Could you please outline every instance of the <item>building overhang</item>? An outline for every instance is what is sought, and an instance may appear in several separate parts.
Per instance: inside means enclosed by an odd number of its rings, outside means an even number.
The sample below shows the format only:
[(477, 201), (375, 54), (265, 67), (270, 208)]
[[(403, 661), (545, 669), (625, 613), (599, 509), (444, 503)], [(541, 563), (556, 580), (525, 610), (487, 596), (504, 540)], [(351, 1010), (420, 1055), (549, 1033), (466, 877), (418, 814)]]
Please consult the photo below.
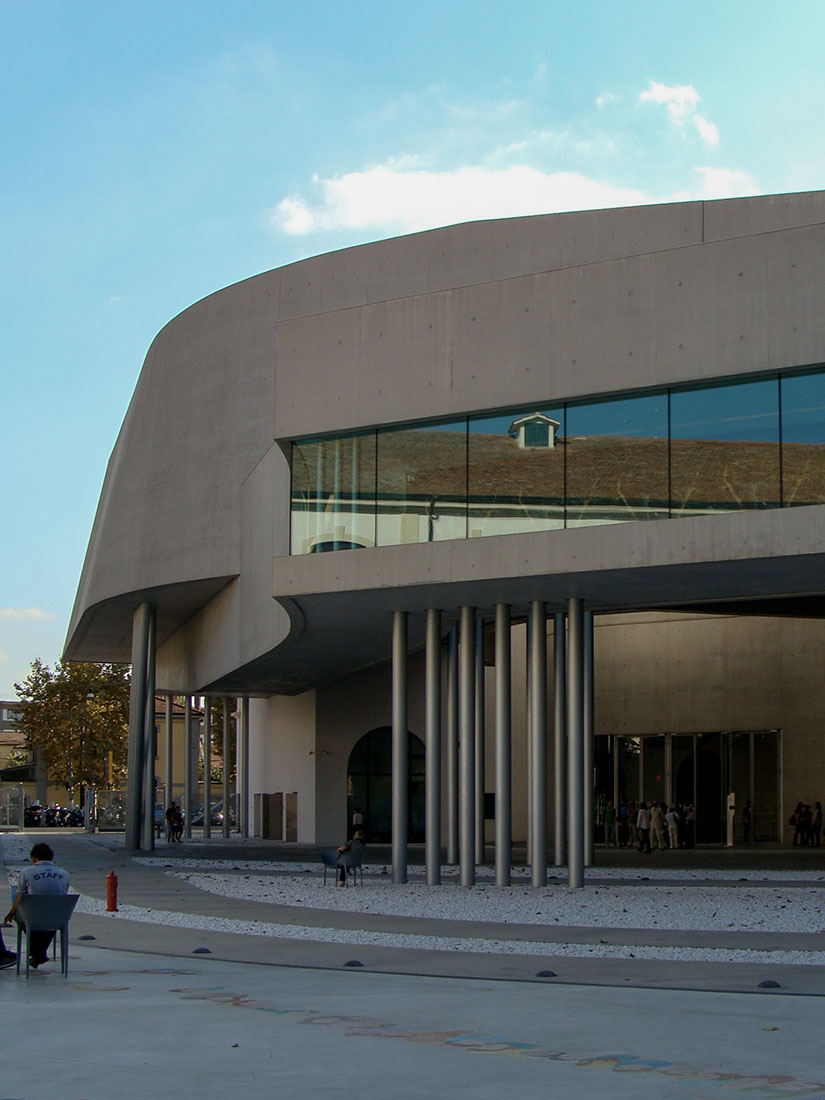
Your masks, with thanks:
[(156, 630), (157, 646), (161, 645), (175, 633), (235, 577), (221, 576), (156, 586), (117, 595), (99, 602), (85, 610), (76, 628), (67, 639), (63, 658), (71, 661), (130, 662), (132, 655), (132, 627), (134, 612), (141, 603), (147, 602), (156, 610)]
[(825, 611), (825, 505), (800, 508), (673, 519), (279, 558), (273, 561), (273, 595), (303, 621), (286, 644), (267, 656), (272, 690), (300, 690), (387, 658), (391, 650), (392, 613), (397, 610), (410, 614), (410, 645), (423, 643), (425, 609), (440, 608), (448, 617), (467, 604), (489, 615), (497, 603), (509, 604), (515, 614), (524, 614), (532, 600), (545, 601), (549, 612), (564, 610), (569, 597), (580, 597), (596, 614), (666, 609), (761, 614), (817, 615)]

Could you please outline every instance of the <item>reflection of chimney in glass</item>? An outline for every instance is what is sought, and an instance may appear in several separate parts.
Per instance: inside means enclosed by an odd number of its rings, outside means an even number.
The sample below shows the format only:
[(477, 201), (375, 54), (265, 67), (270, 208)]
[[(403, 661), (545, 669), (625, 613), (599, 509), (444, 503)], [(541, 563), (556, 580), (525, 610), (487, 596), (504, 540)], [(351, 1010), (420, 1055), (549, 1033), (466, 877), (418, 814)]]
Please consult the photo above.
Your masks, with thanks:
[(508, 430), (508, 435), (516, 439), (519, 449), (553, 449), (555, 445), (555, 435), (561, 423), (539, 412), (535, 412), (518, 418), (513, 421)]

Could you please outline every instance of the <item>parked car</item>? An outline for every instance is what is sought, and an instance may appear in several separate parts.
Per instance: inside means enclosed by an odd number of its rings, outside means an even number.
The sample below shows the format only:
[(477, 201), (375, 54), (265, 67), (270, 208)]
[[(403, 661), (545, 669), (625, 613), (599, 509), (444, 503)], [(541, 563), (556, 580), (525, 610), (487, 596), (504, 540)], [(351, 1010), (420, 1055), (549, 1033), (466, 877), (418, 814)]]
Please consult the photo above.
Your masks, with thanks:
[[(210, 826), (222, 826), (224, 821), (223, 804), (221, 800), (212, 804), (210, 810)], [(193, 814), (192, 825), (201, 827), (204, 825), (204, 817), (203, 806), (195, 807)], [(235, 817), (230, 807), (229, 821), (233, 827), (235, 823)]]

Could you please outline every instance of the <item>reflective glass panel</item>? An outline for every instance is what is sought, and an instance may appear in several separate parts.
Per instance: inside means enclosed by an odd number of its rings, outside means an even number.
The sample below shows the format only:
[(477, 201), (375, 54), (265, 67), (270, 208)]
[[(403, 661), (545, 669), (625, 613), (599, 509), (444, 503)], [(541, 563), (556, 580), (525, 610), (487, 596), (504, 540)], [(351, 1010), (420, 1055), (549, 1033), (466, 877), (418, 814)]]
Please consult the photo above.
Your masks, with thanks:
[(666, 797), (665, 750), (664, 736), (646, 736), (641, 739), (642, 750), (641, 761), (643, 796), (649, 807), (653, 801), (664, 801)]
[[(639, 774), (640, 770), (641, 742), (640, 737), (619, 737), (617, 747), (619, 771), (619, 793), (620, 801), (631, 801), (638, 803), (640, 796)], [(635, 825), (635, 820), (631, 823)]]
[(659, 394), (568, 407), (565, 440), (567, 476), (566, 511), (568, 527), (668, 517), (668, 439), (667, 394)]
[(693, 735), (673, 735), (671, 740), (672, 752), (672, 798), (678, 806), (686, 807), (690, 805), (695, 805), (695, 781), (694, 740)]
[(401, 429), (386, 429), (378, 432), (378, 456), (377, 467), (378, 501), (377, 540), (379, 545), (392, 545), (462, 538), (466, 537), (466, 478), (467, 448), (466, 419), (456, 422)]
[(364, 434), (292, 444), (291, 553), (298, 554), (375, 546), (375, 432)]
[(558, 528), (563, 527), (564, 449), (560, 442), (563, 431), (563, 409), (532, 409), (522, 413), (470, 419), (468, 438), (468, 536), (474, 537)]
[(776, 730), (756, 732), (753, 736), (753, 772), (754, 778), (753, 841), (778, 841), (781, 835), (780, 828), (780, 762), (781, 756), (780, 733)]
[(789, 376), (781, 378), (782, 422), (783, 500), (784, 505), (793, 506), (825, 502), (825, 371), (812, 374)]
[(776, 507), (780, 502), (778, 388), (777, 379), (714, 386), (671, 392), (671, 504), (673, 516)]

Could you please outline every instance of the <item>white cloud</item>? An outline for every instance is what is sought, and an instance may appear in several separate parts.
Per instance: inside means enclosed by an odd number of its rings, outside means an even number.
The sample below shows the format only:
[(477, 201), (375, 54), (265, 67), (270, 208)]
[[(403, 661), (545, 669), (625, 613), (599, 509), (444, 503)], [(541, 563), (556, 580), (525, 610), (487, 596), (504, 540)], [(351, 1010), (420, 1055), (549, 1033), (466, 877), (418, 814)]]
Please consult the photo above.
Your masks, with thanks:
[(651, 81), (648, 89), (640, 94), (640, 102), (654, 102), (667, 107), (668, 115), (674, 123), (681, 124), (696, 107), (700, 99), (697, 91), (691, 85), (683, 85), (669, 86), (659, 82)]
[(699, 198), (724, 198), (758, 194), (760, 189), (755, 179), (745, 171), (721, 167), (705, 166), (695, 166), (694, 171), (699, 175), (701, 182)]
[(707, 145), (714, 146), (719, 146), (719, 131), (715, 124), (711, 123), (700, 114), (696, 113), (693, 117), (693, 122), (701, 138)]
[(650, 87), (639, 95), (639, 103), (651, 102), (664, 106), (672, 123), (682, 129), (687, 121), (693, 124), (702, 142), (716, 147), (719, 143), (719, 129), (696, 110), (701, 98), (693, 85), (666, 85), (660, 82), (650, 81)]
[(598, 108), (602, 108), (608, 104), (614, 101), (618, 98), (616, 94), (611, 92), (600, 93), (595, 100), (595, 104)]
[(38, 608), (0, 608), (0, 621), (33, 621), (42, 622), (51, 621), (57, 618), (56, 613), (48, 612)]
[(269, 212), (270, 225), (294, 237), (320, 231), (379, 227), (413, 231), (455, 223), (501, 217), (638, 204), (653, 201), (653, 197), (638, 189), (621, 187), (574, 172), (547, 173), (525, 165), (494, 169), (472, 165), (449, 171), (402, 171), (385, 164), (333, 178), (313, 177), (312, 183), (319, 196), (314, 203), (298, 193), (285, 197)]

